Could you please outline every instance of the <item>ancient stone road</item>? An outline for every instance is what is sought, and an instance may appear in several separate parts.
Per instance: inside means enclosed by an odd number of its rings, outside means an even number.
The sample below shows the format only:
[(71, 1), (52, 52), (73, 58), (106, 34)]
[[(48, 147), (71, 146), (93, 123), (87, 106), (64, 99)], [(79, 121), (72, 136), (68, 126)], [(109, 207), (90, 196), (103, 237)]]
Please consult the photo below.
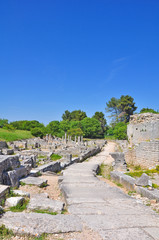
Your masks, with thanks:
[[(98, 156), (91, 158), (89, 162), (79, 163), (71, 166), (66, 170), (64, 172), (63, 176), (63, 180), (61, 184), (61, 188), (65, 195), (68, 206), (68, 210), (71, 215), (75, 215), (79, 217), (84, 225), (86, 225), (93, 230), (99, 233), (102, 239), (113, 240), (135, 240), (139, 239), (146, 240), (159, 239), (159, 215), (157, 214), (148, 207), (139, 203), (134, 199), (124, 193), (118, 188), (109, 186), (107, 183), (101, 181), (96, 178), (95, 173), (98, 167), (97, 163), (99, 159), (100, 163), (101, 162), (106, 160), (104, 152), (101, 152)], [(107, 149), (105, 147), (105, 152)]]
[[(19, 232), (29, 232), (33, 234), (45, 232), (52, 233), (58, 232), (81, 231), (84, 226), (88, 227), (99, 234), (103, 240), (139, 240), (137, 239), (146, 240), (159, 240), (159, 215), (153, 211), (147, 206), (143, 205), (124, 193), (119, 189), (111, 186), (97, 178), (95, 173), (98, 167), (97, 163), (106, 162), (104, 163), (111, 162), (111, 158), (109, 158), (107, 146), (104, 150), (96, 156), (89, 159), (89, 161), (72, 165), (65, 170), (63, 174), (63, 180), (60, 185), (62, 190), (64, 193), (70, 215), (60, 215), (52, 216), (47, 214), (29, 213), (16, 213), (8, 212), (0, 219), (0, 223), (4, 223), (8, 227)], [(95, 238), (94, 240), (99, 240)]]

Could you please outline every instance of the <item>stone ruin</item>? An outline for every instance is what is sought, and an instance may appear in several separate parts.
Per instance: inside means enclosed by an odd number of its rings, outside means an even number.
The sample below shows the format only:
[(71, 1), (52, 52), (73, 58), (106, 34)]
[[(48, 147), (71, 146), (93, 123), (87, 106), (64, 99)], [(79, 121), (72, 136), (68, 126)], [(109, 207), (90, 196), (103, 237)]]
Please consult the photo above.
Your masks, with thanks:
[[(53, 172), (59, 172), (68, 166), (76, 162), (82, 162), (87, 158), (100, 152), (105, 142), (101, 140), (93, 141), (83, 141), (83, 137), (76, 137), (74, 142), (71, 137), (66, 135), (62, 139), (50, 135), (46, 135), (43, 139), (37, 138), (11, 142), (7, 143), (2, 141), (0, 143), (0, 184), (14, 187), (18, 187), (21, 180), (26, 181), (34, 181), (33, 177), (34, 178), (40, 174), (40, 173), (48, 171)], [(51, 158), (52, 154), (57, 154), (61, 156), (61, 159), (52, 162)]]
[(148, 168), (155, 168), (158, 164), (159, 166), (159, 114), (148, 113), (144, 113), (142, 114), (137, 114), (130, 116), (130, 121), (127, 128), (128, 141), (126, 140), (117, 140), (116, 142), (119, 148), (120, 152), (124, 152), (125, 162), (131, 164), (136, 165), (140, 165), (141, 167)]

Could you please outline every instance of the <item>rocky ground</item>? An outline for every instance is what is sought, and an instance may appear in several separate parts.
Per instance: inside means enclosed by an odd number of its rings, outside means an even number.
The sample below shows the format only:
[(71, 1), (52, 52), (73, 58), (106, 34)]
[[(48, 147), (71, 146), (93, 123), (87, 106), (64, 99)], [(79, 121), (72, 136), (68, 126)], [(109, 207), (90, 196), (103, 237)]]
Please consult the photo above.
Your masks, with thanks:
[[(115, 148), (115, 144), (111, 142), (105, 146), (102, 152), (82, 163), (75, 164), (64, 170), (63, 179), (61, 186), (62, 191), (64, 192), (68, 211), (64, 213), (66, 216), (59, 214), (55, 216), (46, 217), (39, 215), (38, 220), (37, 220), (37, 215), (21, 215), (21, 212), (18, 219), (13, 213), (8, 213), (8, 218), (4, 219), (5, 224), (15, 229), (19, 223), (20, 227), (22, 220), (26, 225), (24, 227), (24, 233), (28, 228), (32, 231), (42, 228), (48, 230), (52, 228), (52, 226), (58, 230), (62, 227), (61, 229), (69, 229), (74, 232), (65, 232), (49, 234), (43, 239), (70, 240), (100, 240), (104, 239), (115, 240), (134, 240), (138, 239), (147, 240), (159, 239), (159, 215), (150, 209), (151, 206), (158, 205), (154, 201), (145, 199), (138, 195), (128, 196), (128, 191), (123, 188), (121, 189), (109, 180), (101, 177), (95, 178), (95, 172), (98, 164), (104, 163), (110, 166), (113, 160), (109, 154), (109, 152), (113, 152)], [(20, 187), (21, 190), (30, 192), (31, 196), (38, 193), (47, 193), (51, 199), (64, 201), (64, 196), (59, 189), (58, 180), (58, 176), (51, 174), (47, 174), (39, 177), (48, 180), (48, 186), (44, 188), (40, 188), (36, 186), (25, 185)], [(21, 236), (16, 236), (9, 239), (17, 239), (21, 240), (28, 239), (42, 239), (37, 237)], [(58, 226), (52, 225), (51, 226), (51, 221), (55, 221), (59, 222)], [(42, 223), (42, 218), (45, 222), (44, 226)]]

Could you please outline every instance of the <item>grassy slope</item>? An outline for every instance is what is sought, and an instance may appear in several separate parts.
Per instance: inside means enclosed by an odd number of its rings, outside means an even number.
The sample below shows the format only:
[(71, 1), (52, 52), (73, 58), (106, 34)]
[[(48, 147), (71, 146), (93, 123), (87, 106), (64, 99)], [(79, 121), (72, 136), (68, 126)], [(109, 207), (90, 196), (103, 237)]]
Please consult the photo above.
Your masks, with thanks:
[(6, 142), (12, 141), (26, 139), (31, 138), (33, 137), (30, 132), (31, 131), (15, 130), (11, 130), (1, 129), (0, 127), (0, 141), (8, 141)]

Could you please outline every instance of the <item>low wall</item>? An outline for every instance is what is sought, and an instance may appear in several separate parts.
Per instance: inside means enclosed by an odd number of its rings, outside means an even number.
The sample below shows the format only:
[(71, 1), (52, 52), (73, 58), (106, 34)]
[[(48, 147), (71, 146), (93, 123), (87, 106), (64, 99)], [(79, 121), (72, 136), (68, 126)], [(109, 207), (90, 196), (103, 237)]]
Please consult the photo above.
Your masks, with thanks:
[(159, 142), (157, 139), (156, 141), (144, 142), (142, 142), (136, 145), (129, 149), (128, 150), (125, 154), (125, 158), (127, 163), (132, 163), (135, 165), (140, 165), (143, 167), (149, 168), (156, 167), (158, 164), (159, 166)]

